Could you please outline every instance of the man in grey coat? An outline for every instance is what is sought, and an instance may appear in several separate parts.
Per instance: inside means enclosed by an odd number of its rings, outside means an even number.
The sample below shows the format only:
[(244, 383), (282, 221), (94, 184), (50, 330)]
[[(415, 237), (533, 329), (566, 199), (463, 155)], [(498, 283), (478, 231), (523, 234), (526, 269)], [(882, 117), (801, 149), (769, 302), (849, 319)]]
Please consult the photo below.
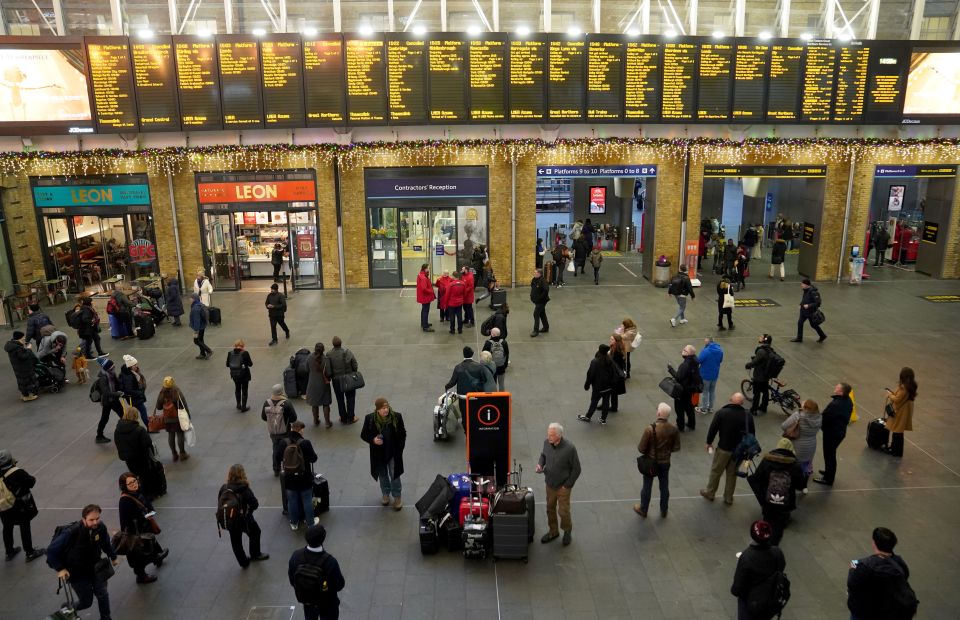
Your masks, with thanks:
[(572, 489), (581, 472), (581, 468), (577, 451), (574, 445), (563, 437), (563, 427), (558, 423), (551, 423), (548, 428), (547, 436), (535, 472), (545, 474), (547, 514), (549, 530), (541, 539), (541, 543), (548, 543), (559, 537), (558, 518), (559, 513), (559, 525), (564, 531), (562, 543), (565, 547), (571, 543), (572, 522), (570, 512), (570, 498)]

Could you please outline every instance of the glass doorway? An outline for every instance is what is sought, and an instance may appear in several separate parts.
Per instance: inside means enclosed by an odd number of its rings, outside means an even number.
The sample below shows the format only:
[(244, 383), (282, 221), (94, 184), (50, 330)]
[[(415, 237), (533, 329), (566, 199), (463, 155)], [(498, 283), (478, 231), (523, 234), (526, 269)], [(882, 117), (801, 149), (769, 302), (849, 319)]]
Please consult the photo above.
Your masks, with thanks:
[(452, 209), (434, 209), (428, 210), (400, 209), (400, 239), (402, 286), (416, 285), (416, 279), (422, 265), (428, 264), (434, 279), (444, 271), (454, 271), (457, 265), (457, 238), (456, 211)]
[(313, 210), (289, 213), (288, 247), (292, 263), (292, 278), (294, 288), (322, 288), (320, 254), (318, 244), (318, 230), (316, 222), (316, 214)]
[(233, 232), (233, 227), (230, 214), (204, 214), (204, 229), (206, 245), (206, 254), (205, 258), (208, 273), (215, 290), (238, 290), (240, 286), (240, 281), (242, 266), (238, 256), (247, 257), (247, 248), (245, 243), (240, 247), (236, 244)]

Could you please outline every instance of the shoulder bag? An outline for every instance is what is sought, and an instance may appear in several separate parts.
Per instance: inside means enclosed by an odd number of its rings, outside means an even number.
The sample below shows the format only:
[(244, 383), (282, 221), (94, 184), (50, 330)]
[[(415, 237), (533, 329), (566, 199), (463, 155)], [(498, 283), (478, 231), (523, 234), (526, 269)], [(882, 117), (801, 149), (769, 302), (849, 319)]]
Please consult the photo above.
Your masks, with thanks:
[(188, 431), (191, 427), (190, 415), (183, 403), (182, 399), (178, 398), (177, 407), (177, 415), (181, 432), (182, 431)]
[(351, 392), (363, 388), (365, 385), (364, 379), (359, 370), (355, 371), (352, 371), (340, 376), (340, 387), (343, 392)]
[(133, 496), (125, 493), (123, 496), (137, 504), (143, 512), (145, 520), (147, 521), (150, 527), (150, 532), (154, 535), (159, 535), (162, 531), (157, 521), (155, 516), (146, 516), (147, 512), (145, 505)]
[(631, 347), (634, 349), (639, 348), (642, 342), (642, 338), (641, 334), (637, 333), (632, 342)]
[(651, 441), (650, 445), (653, 449), (653, 457), (643, 453), (637, 457), (637, 464), (639, 472), (644, 476), (653, 477), (657, 475), (656, 446), (655, 423), (651, 423)]
[(728, 288), (728, 292), (724, 293), (723, 298), (723, 302), (722, 306), (724, 309), (733, 308), (735, 307), (735, 299), (733, 294), (729, 292)]

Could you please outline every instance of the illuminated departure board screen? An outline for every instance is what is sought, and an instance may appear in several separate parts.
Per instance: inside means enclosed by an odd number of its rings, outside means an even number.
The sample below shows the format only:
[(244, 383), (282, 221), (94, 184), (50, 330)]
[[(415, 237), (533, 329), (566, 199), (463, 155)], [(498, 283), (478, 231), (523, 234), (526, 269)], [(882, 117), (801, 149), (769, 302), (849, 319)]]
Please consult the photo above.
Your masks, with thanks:
[(126, 39), (112, 37), (86, 37), (85, 42), (88, 61), (88, 73), (93, 96), (94, 114), (99, 133), (136, 132), (138, 127), (136, 102), (133, 83), (133, 72), (129, 48)]
[(838, 122), (858, 122), (862, 120), (865, 107), (870, 48), (846, 46), (838, 50), (835, 98), (833, 106), (833, 121)]
[(131, 41), (130, 45), (133, 67), (134, 85), (137, 99), (139, 127), (142, 132), (159, 131), (177, 131), (181, 129), (177, 100), (176, 75), (172, 39), (168, 37), (160, 37), (147, 42)]
[(469, 77), (468, 81), (470, 106), (469, 115), (470, 119), (476, 121), (501, 121), (507, 119), (507, 90), (508, 42), (504, 39), (485, 38), (480, 40), (470, 40), (469, 45)]
[(772, 45), (770, 53), (766, 121), (771, 122), (795, 122), (799, 119), (798, 110), (803, 75), (801, 71), (804, 51), (804, 45)]
[(180, 115), (183, 130), (201, 130), (222, 129), (220, 105), (220, 85), (217, 64), (217, 51), (215, 41), (190, 37), (175, 36), (174, 42)]
[(628, 121), (639, 122), (659, 120), (660, 94), (660, 80), (662, 52), (662, 44), (650, 42), (627, 42), (625, 56), (624, 89), (624, 118)]
[(905, 45), (886, 45), (871, 48), (866, 93), (866, 102), (865, 123), (900, 123), (908, 68), (910, 63), (910, 49)]
[(593, 120), (619, 121), (623, 116), (624, 88), (624, 56), (625, 44), (620, 38), (591, 38), (588, 43), (587, 62), (587, 118)]
[(391, 120), (399, 122), (424, 123), (427, 118), (426, 97), (427, 75), (427, 43), (422, 39), (391, 39), (387, 43), (387, 79), (389, 99), (389, 111)]
[(743, 121), (762, 122), (764, 118), (764, 111), (766, 84), (766, 78), (769, 68), (769, 45), (738, 44), (735, 49), (734, 64), (734, 87), (733, 104), (731, 116), (733, 121)]
[(581, 120), (584, 114), (584, 94), (585, 56), (586, 44), (582, 38), (570, 38), (562, 36), (548, 41), (548, 56), (549, 78), (547, 84), (548, 119), (553, 120)]
[(387, 120), (387, 89), (385, 43), (382, 39), (348, 39), (345, 44), (346, 60), (346, 81), (348, 120), (352, 123), (381, 123)]
[(698, 45), (694, 43), (682, 42), (675, 43), (665, 43), (663, 52), (661, 117), (664, 121), (693, 119), (695, 103), (694, 94), (697, 66)]
[(469, 77), (468, 64), (468, 49), (466, 40), (451, 38), (429, 41), (428, 62), (430, 92), (428, 105), (429, 117), (431, 121), (464, 121), (469, 119), (466, 101), (466, 90)]
[(801, 112), (801, 120), (811, 122), (823, 123), (829, 121), (831, 116), (836, 67), (836, 49), (828, 45), (807, 45)]
[(511, 40), (509, 46), (509, 93), (510, 119), (517, 121), (537, 121), (545, 119), (545, 91), (546, 42), (540, 38), (531, 40)]
[(700, 51), (698, 90), (697, 99), (697, 119), (704, 120), (722, 121), (730, 119), (731, 97), (731, 88), (733, 77), (734, 46), (726, 43), (702, 43)]
[(337, 34), (328, 38), (303, 41), (303, 60), (305, 114), (307, 127), (346, 124), (345, 70), (342, 40)]
[(304, 110), (303, 87), (302, 45), (299, 36), (295, 34), (275, 34), (268, 40), (260, 41), (260, 49), (262, 72), (262, 92), (265, 127), (288, 128), (303, 127), (305, 122)]
[(222, 35), (217, 37), (220, 79), (221, 83), (221, 105), (224, 129), (258, 128), (263, 126), (263, 110), (260, 89), (259, 49), (256, 38), (243, 35)]

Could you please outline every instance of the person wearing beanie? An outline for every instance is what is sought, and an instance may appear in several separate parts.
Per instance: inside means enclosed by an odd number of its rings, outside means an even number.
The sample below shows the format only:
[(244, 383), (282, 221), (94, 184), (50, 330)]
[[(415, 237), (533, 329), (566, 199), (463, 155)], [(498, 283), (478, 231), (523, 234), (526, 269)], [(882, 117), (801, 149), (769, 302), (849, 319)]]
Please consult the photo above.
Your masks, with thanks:
[(466, 434), (466, 422), (463, 418), (463, 414), (466, 410), (464, 405), (467, 393), (484, 391), (484, 386), (494, 383), (493, 374), (487, 366), (473, 359), (474, 351), (471, 346), (464, 346), (462, 351), (463, 359), (454, 369), (450, 379), (445, 385), (446, 391), (456, 386), (458, 398), (452, 405), (452, 410)]
[(745, 369), (752, 370), (752, 386), (753, 398), (750, 410), (751, 414), (755, 415), (759, 413), (766, 414), (769, 402), (769, 384), (770, 378), (768, 372), (772, 350), (772, 336), (763, 333), (758, 339), (758, 345), (750, 361), (745, 365)]
[(33, 342), (39, 350), (39, 347), (42, 335), (40, 330), (45, 326), (53, 325), (51, 319), (41, 309), (39, 303), (34, 304), (30, 304), (28, 308), (28, 318), (26, 324), (26, 338), (27, 342)]
[(334, 336), (332, 340), (332, 348), (327, 355), (330, 365), (330, 378), (337, 404), (341, 424), (355, 424), (358, 420), (355, 414), (355, 404), (356, 390), (344, 391), (342, 385), (342, 376), (358, 371), (358, 363), (352, 351), (342, 346), (342, 341), (339, 336)]
[(601, 344), (589, 366), (584, 385), (584, 391), (592, 390), (589, 406), (586, 414), (578, 415), (579, 420), (589, 423), (599, 403), (601, 411), (600, 425), (606, 425), (608, 412), (610, 407), (610, 397), (614, 387), (617, 371), (613, 361), (608, 354), (610, 350), (609, 344)]
[(190, 417), (188, 404), (184, 395), (171, 376), (165, 376), (162, 382), (162, 387), (158, 395), (154, 410), (162, 413), (165, 429), (168, 434), (168, 442), (174, 463), (180, 460), (186, 461), (190, 458), (185, 449), (185, 435), (179, 420), (179, 409), (185, 409)]
[(680, 396), (674, 399), (674, 408), (676, 412), (678, 431), (683, 432), (687, 427), (691, 431), (695, 431), (696, 417), (693, 401), (694, 395), (703, 391), (703, 382), (700, 372), (700, 364), (697, 357), (697, 351), (693, 345), (686, 344), (681, 351), (682, 361), (674, 372), (672, 366), (667, 366), (670, 373), (682, 389)]
[(7, 353), (16, 378), (22, 401), (26, 402), (34, 400), (38, 397), (39, 384), (35, 368), (38, 358), (32, 349), (32, 345), (26, 342), (25, 332), (19, 331), (14, 331), (11, 339), (5, 344), (4, 349)]
[(894, 532), (885, 527), (876, 527), (872, 533), (872, 555), (851, 562), (847, 582), (847, 606), (851, 614), (851, 620), (863, 620), (913, 618), (916, 613), (916, 597), (908, 583), (910, 572), (904, 559), (893, 551), (898, 541)]
[(400, 479), (404, 471), (403, 454), (406, 438), (406, 431), (401, 413), (393, 410), (386, 398), (380, 397), (375, 400), (375, 411), (365, 416), (361, 434), (361, 438), (370, 445), (370, 472), (372, 477), (379, 482), (382, 494), (381, 505), (386, 506), (392, 504), (394, 510), (399, 511), (402, 507), (401, 491), (402, 487)]
[[(280, 476), (281, 468), (282, 449), (280, 447), (281, 442), (286, 439), (290, 431), (290, 425), (297, 420), (297, 415), (292, 403), (283, 392), (283, 385), (275, 384), (272, 389), (271, 395), (264, 403), (261, 413), (261, 419), (265, 421), (271, 442), (272, 465), (275, 478)], [(286, 511), (286, 501), (284, 493), (283, 501), (284, 511)]]
[(78, 337), (81, 339), (83, 351), (88, 360), (96, 359), (93, 355), (93, 349), (95, 348), (98, 356), (108, 355), (102, 349), (100, 335), (100, 318), (98, 312), (93, 308), (92, 299), (89, 295), (82, 295), (79, 299), (79, 304), (73, 309), (77, 316), (76, 321)]
[(204, 343), (204, 337), (205, 330), (209, 323), (208, 312), (208, 308), (201, 301), (200, 295), (195, 292), (192, 296), (192, 301), (189, 320), (190, 325), (194, 332), (194, 343), (198, 346), (200, 353), (195, 358), (203, 360), (211, 358), (213, 354), (212, 349)]
[[(659, 483), (660, 495), (660, 509), (662, 519), (667, 516), (669, 497), (669, 472), (672, 453), (680, 450), (680, 436), (677, 427), (667, 421), (672, 408), (666, 403), (661, 402), (658, 406), (656, 416), (656, 421), (645, 428), (638, 446), (639, 454), (651, 457), (655, 462), (655, 473)], [(646, 519), (652, 493), (653, 477), (647, 472), (641, 471), (643, 479), (643, 486), (641, 492), (641, 503), (634, 505), (634, 511), (642, 517)]]
[(141, 419), (145, 428), (149, 427), (147, 412), (145, 404), (146, 400), (146, 381), (144, 376), (139, 367), (138, 360), (131, 355), (127, 354), (122, 357), (124, 363), (119, 372), (120, 389), (130, 401), (131, 404), (139, 411)]
[(772, 526), (771, 544), (779, 545), (783, 532), (789, 521), (791, 512), (797, 507), (796, 492), (805, 487), (803, 470), (796, 457), (794, 445), (790, 439), (784, 437), (779, 440), (776, 448), (763, 456), (754, 474), (747, 478), (762, 510), (763, 519)]
[(19, 525), (22, 544), (26, 551), (26, 561), (30, 562), (44, 555), (45, 548), (33, 548), (30, 521), (38, 515), (37, 506), (30, 490), (36, 485), (36, 479), (21, 468), (17, 467), (17, 462), (8, 449), (0, 450), (0, 478), (15, 499), (12, 507), (0, 513), (0, 522), (2, 522), (2, 535), (6, 556), (6, 561), (10, 561), (21, 551), (21, 547), (14, 547), (13, 528)]
[(306, 532), (306, 546), (293, 552), (288, 563), (288, 579), (294, 589), (297, 600), (304, 605), (304, 620), (336, 620), (339, 616), (340, 601), (337, 595), (345, 586), (345, 580), (338, 562), (335, 558), (322, 547), (326, 537), (326, 531), (323, 525), (318, 524), (309, 527)]
[(285, 337), (288, 341), (290, 337), (290, 331), (285, 322), (285, 313), (287, 309), (286, 297), (280, 293), (278, 284), (274, 283), (271, 286), (271, 292), (266, 296), (265, 305), (267, 309), (271, 332), (271, 340), (268, 346), (273, 346), (277, 344), (277, 324), (281, 327), (285, 333)]
[(822, 343), (827, 337), (819, 325), (823, 322), (823, 315), (820, 309), (822, 302), (821, 296), (816, 286), (813, 286), (809, 278), (804, 278), (801, 283), (801, 287), (803, 292), (800, 304), (800, 312), (797, 327), (797, 336), (790, 341), (798, 343), (803, 341), (804, 322), (809, 321), (811, 326), (817, 333), (819, 337), (817, 342)]
[[(772, 531), (771, 525), (765, 521), (759, 520), (751, 525), (750, 533), (753, 543), (740, 553), (731, 588), (731, 594), (738, 598), (738, 620), (767, 620), (778, 613), (762, 613), (762, 610), (754, 609), (748, 603), (752, 600), (749, 593), (776, 573), (785, 571), (785, 559), (781, 550), (771, 543)], [(769, 602), (754, 599), (754, 603), (767, 603)]]
[(282, 469), (282, 480), (291, 530), (298, 531), (301, 522), (308, 524), (320, 522), (314, 515), (313, 502), (313, 465), (318, 458), (311, 442), (303, 437), (304, 423), (298, 420), (290, 425), (291, 430), (286, 437), (277, 443), (278, 454), (273, 455), (275, 459), (280, 458)]
[(124, 396), (119, 379), (114, 370), (115, 364), (107, 357), (97, 358), (101, 367), (97, 380), (100, 395), (101, 417), (97, 428), (96, 443), (108, 443), (112, 441), (103, 434), (111, 411), (115, 412), (119, 418), (123, 418), (123, 411), (120, 399)]
[(674, 317), (670, 319), (671, 326), (675, 328), (677, 324), (684, 324), (688, 322), (685, 316), (685, 311), (687, 303), (687, 297), (694, 299), (695, 295), (690, 278), (687, 273), (687, 269), (686, 265), (680, 265), (679, 271), (670, 281), (667, 292), (669, 296), (673, 296), (677, 304), (678, 310)]

